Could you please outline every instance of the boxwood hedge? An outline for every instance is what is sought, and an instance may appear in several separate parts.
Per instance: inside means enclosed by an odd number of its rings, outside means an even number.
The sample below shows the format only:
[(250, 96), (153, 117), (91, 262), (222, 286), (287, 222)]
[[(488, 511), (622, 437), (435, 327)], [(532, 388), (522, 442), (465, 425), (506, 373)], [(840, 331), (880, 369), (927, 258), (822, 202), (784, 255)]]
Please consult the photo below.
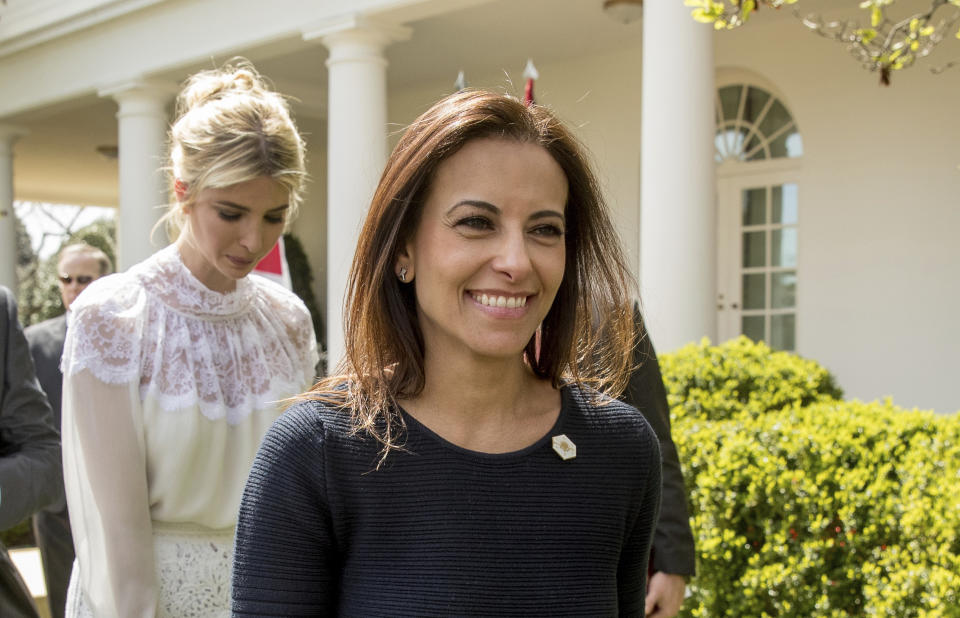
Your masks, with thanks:
[(840, 392), (829, 373), (818, 364), (741, 339), (717, 347), (702, 342), (661, 358), (672, 407), (673, 435), (683, 464), (697, 549), (697, 574), (691, 581), (682, 616), (960, 616), (960, 416), (901, 409), (889, 402), (862, 403), (838, 400)]

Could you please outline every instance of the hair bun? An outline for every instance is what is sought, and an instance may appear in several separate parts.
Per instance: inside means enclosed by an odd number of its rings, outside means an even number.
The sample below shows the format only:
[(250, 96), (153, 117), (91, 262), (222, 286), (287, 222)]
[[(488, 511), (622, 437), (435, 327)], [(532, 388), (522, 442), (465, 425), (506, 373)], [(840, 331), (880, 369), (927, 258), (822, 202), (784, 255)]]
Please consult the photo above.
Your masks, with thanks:
[(202, 71), (192, 76), (187, 82), (179, 98), (179, 109), (182, 114), (189, 110), (234, 94), (264, 92), (266, 88), (261, 77), (248, 61), (241, 61), (220, 69)]

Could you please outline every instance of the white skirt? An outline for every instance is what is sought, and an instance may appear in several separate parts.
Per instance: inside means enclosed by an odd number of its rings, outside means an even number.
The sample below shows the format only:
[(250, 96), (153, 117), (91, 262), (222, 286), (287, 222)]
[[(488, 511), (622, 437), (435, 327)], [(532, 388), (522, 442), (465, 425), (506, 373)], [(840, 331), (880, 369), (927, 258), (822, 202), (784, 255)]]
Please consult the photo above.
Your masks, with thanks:
[[(234, 534), (233, 530), (219, 531), (187, 525), (171, 525), (154, 523), (154, 552), (158, 586), (157, 618), (226, 618), (230, 616), (230, 585)], [(68, 590), (65, 614), (67, 618), (96, 618), (81, 588), (78, 564), (75, 560)]]

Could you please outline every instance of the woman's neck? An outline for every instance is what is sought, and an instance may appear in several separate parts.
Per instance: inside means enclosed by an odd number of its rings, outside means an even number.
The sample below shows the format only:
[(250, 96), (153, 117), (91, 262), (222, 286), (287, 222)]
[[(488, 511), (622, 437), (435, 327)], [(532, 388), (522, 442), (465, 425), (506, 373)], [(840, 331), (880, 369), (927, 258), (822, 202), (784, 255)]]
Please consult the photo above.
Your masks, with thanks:
[(560, 409), (560, 394), (548, 381), (535, 376), (522, 357), (501, 359), (455, 358), (432, 359), (428, 356), (425, 360), (425, 387), (417, 397), (399, 403), (420, 422), (450, 442), (471, 450), (486, 452), (508, 452), (521, 449), (539, 439), (554, 425)]
[(194, 277), (210, 290), (224, 294), (232, 292), (236, 289), (236, 281), (227, 277), (221, 273), (206, 259), (188, 236), (186, 232), (182, 232), (180, 236), (175, 243), (179, 252), (181, 260)]

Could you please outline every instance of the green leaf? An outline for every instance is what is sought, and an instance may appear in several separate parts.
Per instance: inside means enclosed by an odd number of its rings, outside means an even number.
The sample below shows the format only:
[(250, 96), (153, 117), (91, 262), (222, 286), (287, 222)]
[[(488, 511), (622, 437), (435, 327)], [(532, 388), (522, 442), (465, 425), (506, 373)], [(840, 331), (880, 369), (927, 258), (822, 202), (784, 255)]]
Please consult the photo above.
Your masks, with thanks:
[(863, 43), (869, 44), (877, 35), (877, 31), (872, 28), (864, 28), (856, 30), (856, 33), (860, 38)]
[(693, 18), (698, 22), (703, 23), (712, 23), (716, 22), (716, 17), (713, 15), (702, 9), (695, 9), (692, 14)]

